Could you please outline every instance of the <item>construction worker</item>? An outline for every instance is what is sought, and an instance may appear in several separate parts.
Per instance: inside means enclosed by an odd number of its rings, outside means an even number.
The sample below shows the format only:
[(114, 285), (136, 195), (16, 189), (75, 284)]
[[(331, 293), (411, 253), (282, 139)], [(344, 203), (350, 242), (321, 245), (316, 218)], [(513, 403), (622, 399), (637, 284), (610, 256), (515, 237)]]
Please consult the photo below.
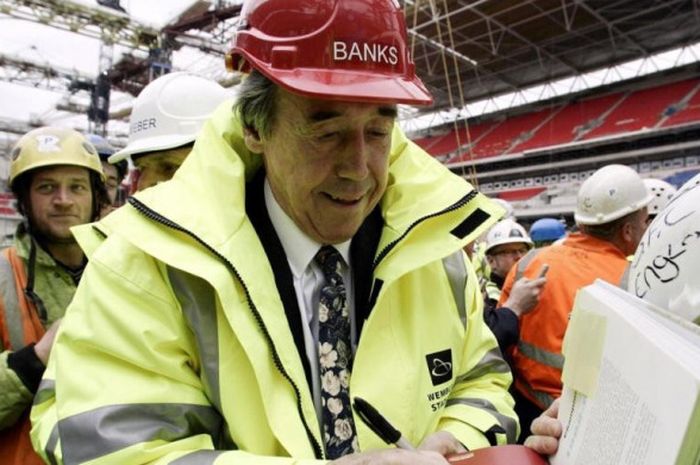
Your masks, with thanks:
[(633, 253), (646, 227), (648, 205), (652, 198), (638, 174), (630, 168), (622, 165), (608, 165), (598, 170), (582, 184), (578, 193), (574, 218), (581, 232), (571, 234), (560, 244), (542, 248), (522, 259), (508, 274), (501, 297), (502, 304), (508, 299), (513, 283), (520, 274), (531, 279), (539, 275), (544, 265), (548, 266), (547, 282), (534, 309), (520, 319), (520, 339), (513, 353), (516, 406), (523, 428), (521, 440), (528, 436), (530, 423), (561, 394), (561, 371), (563, 363), (561, 345), (576, 292), (599, 278), (615, 284), (619, 283), (627, 264), (627, 256)]
[(89, 142), (94, 146), (97, 151), (101, 161), (103, 171), (106, 179), (105, 184), (109, 198), (110, 204), (103, 209), (100, 216), (104, 216), (115, 208), (119, 207), (123, 202), (124, 195), (120, 191), (121, 185), (127, 174), (128, 170), (128, 163), (126, 159), (121, 160), (113, 164), (108, 162), (108, 158), (114, 154), (116, 150), (105, 138), (96, 134), (89, 133), (86, 136)]
[[(465, 249), (474, 267), (477, 277), (482, 285), (482, 293), (484, 290), (483, 286), (489, 281), (491, 270), (487, 260), (485, 252), (486, 248), (486, 232), (484, 235), (476, 240)], [(514, 210), (512, 204), (505, 200), (495, 197), (491, 197), (490, 199), (505, 209), (503, 219), (510, 219), (515, 221)]]
[[(502, 210), (405, 137), (396, 124), (397, 104), (429, 104), (431, 96), (413, 70), (402, 9), (396, 0), (318, 0), (312, 1), (245, 1), (228, 63), (250, 75), (242, 83), (235, 106), (225, 101), (203, 127), (186, 162), (172, 179), (135, 194), (125, 206), (77, 233), (92, 259), (60, 332), (54, 354), (58, 437), (66, 464), (204, 463), (271, 464), (314, 463), (447, 464), (446, 455), (514, 440), (518, 429), (507, 390), (511, 375), (483, 321), (481, 295), (462, 248), (496, 221)], [(382, 412), (419, 450), (390, 448), (352, 411), (351, 400), (361, 397)]]
[(487, 307), (493, 309), (499, 300), (502, 286), (509, 271), (513, 265), (533, 247), (533, 242), (523, 227), (513, 219), (506, 218), (502, 220), (491, 228), (487, 233), (484, 251), (487, 262), (491, 271), (488, 280), (483, 284), (482, 288)]
[(490, 270), (490, 278), (485, 283), (481, 282), (484, 299), (484, 317), (487, 324), (494, 334), (498, 342), (502, 353), (508, 356), (509, 350), (519, 340), (519, 318), (533, 309), (537, 301), (541, 290), (546, 281), (545, 277), (538, 277), (532, 280), (524, 277), (516, 283), (507, 301), (502, 306), (498, 306), (502, 286), (511, 267), (530, 250), (533, 244), (525, 229), (513, 219), (509, 218), (500, 221), (489, 230), (486, 236), (484, 251)]
[[(661, 190), (648, 189), (655, 195), (649, 207), (650, 212), (653, 208), (657, 217), (647, 228), (636, 250), (629, 274), (630, 281), (626, 288), (636, 296), (680, 316), (682, 318), (700, 325), (700, 282), (697, 278), (697, 265), (700, 259), (700, 248), (697, 244), (700, 227), (700, 213), (696, 207), (700, 202), (700, 175), (696, 175), (682, 186), (676, 195), (659, 210), (654, 209), (654, 201), (666, 196), (655, 196)], [(554, 454), (558, 447), (558, 440), (563, 430), (561, 422), (557, 419), (559, 402), (555, 401), (543, 414), (532, 423), (533, 436), (527, 437), (526, 444), (548, 455)], [(660, 185), (664, 192), (669, 187)]]
[(174, 72), (162, 76), (154, 80), (143, 89), (135, 100), (130, 118), (130, 128), (127, 146), (109, 157), (109, 162), (113, 164), (121, 163), (130, 157), (136, 169), (135, 191), (139, 191), (170, 179), (183, 162), (192, 149), (194, 141), (203, 124), (211, 115), (217, 106), (227, 98), (225, 89), (216, 82), (188, 72)]
[(653, 197), (648, 207), (649, 215), (649, 222), (653, 221), (656, 216), (661, 212), (677, 191), (675, 187), (669, 183), (663, 180), (654, 178), (646, 178), (643, 180), (645, 185)]
[(29, 442), (29, 410), (51, 351), (58, 324), (72, 298), (86, 264), (86, 258), (70, 232), (70, 227), (96, 220), (102, 205), (108, 203), (100, 160), (94, 147), (79, 133), (69, 129), (44, 127), (30, 131), (20, 138), (11, 153), (9, 185), (17, 199), (18, 210), (24, 216), (15, 233), (14, 244), (0, 253), (0, 340), (2, 347), (0, 362), (0, 455), (3, 465), (42, 464)]
[(534, 244), (535, 248), (543, 247), (551, 244), (563, 238), (566, 234), (566, 229), (564, 224), (560, 221), (554, 218), (541, 218), (534, 222), (529, 229), (529, 235)]

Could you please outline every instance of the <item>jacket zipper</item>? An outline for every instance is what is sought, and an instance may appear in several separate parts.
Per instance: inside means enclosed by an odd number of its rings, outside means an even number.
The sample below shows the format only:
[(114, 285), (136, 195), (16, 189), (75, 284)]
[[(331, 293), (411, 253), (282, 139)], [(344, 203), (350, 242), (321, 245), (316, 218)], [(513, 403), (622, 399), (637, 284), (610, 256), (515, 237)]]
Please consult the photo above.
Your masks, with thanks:
[(395, 247), (401, 241), (417, 226), (421, 223), (429, 219), (437, 217), (451, 212), (457, 210), (470, 202), (478, 193), (476, 190), (472, 190), (455, 203), (439, 211), (422, 217), (413, 222), (404, 232), (401, 236), (388, 244), (377, 255), (373, 264), (373, 274), (379, 264)]
[(292, 386), (296, 396), (297, 402), (297, 409), (314, 452), (315, 459), (323, 459), (323, 450), (313, 434), (302, 412), (301, 397), (300, 390), (286, 370), (283, 366), (277, 350), (257, 308), (251, 298), (247, 286), (236, 269), (231, 262), (212, 247), (195, 234), (176, 223), (164, 217), (151, 209), (138, 200), (131, 196), (128, 201), (135, 209), (148, 218), (175, 230), (186, 234), (199, 243), (224, 263), (233, 275), (237, 278), (244, 290), (249, 306), (273, 353), (273, 361), (277, 369)]

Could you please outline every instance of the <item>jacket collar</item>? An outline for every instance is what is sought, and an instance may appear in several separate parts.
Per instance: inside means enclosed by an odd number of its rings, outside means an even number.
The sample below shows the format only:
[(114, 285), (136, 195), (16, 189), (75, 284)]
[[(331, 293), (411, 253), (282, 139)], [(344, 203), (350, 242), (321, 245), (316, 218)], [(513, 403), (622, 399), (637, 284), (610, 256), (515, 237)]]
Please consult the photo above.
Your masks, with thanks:
[[(242, 129), (232, 110), (232, 101), (226, 101), (217, 110), (211, 120), (205, 124), (196, 141), (193, 150), (171, 181), (163, 183), (137, 194), (134, 198), (154, 211), (195, 234), (209, 245), (218, 248), (226, 244), (249, 223), (245, 211), (245, 185), (262, 166), (261, 157), (248, 151), (243, 141)], [(397, 126), (394, 130), (390, 155), (389, 182), (380, 205), (385, 226), (380, 245), (381, 249), (406, 233), (419, 220), (457, 203), (474, 189), (460, 177), (450, 173), (444, 166), (409, 141)], [(443, 257), (474, 239), (492, 221), (486, 221), (467, 237), (456, 237), (454, 243), (446, 243), (440, 239), (439, 229), (445, 228), (449, 232), (461, 222), (464, 211), (455, 215), (443, 217), (443, 221), (431, 222), (432, 234), (422, 234), (421, 239), (444, 243), (437, 249), (444, 249)], [(498, 215), (500, 208), (479, 195), (473, 203), (487, 212), (486, 218)]]

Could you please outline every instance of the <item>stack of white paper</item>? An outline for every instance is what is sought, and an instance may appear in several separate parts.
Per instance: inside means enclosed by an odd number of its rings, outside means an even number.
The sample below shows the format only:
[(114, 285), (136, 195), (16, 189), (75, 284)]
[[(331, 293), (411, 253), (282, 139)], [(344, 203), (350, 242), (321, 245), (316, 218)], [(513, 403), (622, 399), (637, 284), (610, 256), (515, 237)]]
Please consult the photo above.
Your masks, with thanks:
[(565, 363), (563, 376), (564, 388), (559, 414), (564, 430), (558, 453), (551, 460), (551, 465), (700, 465), (700, 328), (602, 281), (597, 282), (579, 291), (564, 342)]

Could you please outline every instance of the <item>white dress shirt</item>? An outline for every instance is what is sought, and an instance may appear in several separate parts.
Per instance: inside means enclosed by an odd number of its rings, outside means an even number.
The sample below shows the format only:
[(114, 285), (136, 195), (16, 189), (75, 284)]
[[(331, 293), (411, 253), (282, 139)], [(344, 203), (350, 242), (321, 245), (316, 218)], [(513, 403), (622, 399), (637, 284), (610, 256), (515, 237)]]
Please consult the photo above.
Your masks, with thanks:
[[(320, 418), (320, 384), (318, 352), (318, 314), (320, 289), (324, 283), (323, 273), (314, 258), (322, 245), (307, 236), (282, 209), (273, 194), (267, 178), (264, 183), (264, 195), (266, 207), (272, 224), (284, 250), (293, 276), (293, 282), (299, 309), (301, 313), (305, 347), (311, 370), (312, 391), (318, 417)], [(350, 240), (339, 244), (333, 244), (343, 258), (341, 272), (346, 289), (348, 311), (350, 316), (352, 348), (354, 352), (357, 343), (352, 274), (350, 268)]]

